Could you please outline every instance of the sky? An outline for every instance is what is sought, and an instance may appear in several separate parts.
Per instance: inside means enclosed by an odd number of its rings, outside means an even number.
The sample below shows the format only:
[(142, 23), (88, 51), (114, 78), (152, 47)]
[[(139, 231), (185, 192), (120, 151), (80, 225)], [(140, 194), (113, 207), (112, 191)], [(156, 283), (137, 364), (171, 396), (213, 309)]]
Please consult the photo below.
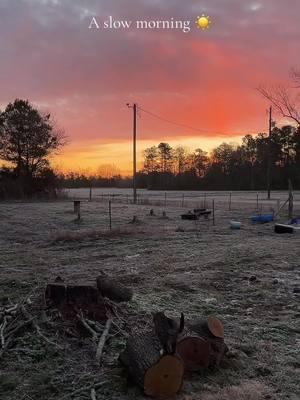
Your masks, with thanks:
[[(141, 167), (142, 151), (147, 147), (167, 140), (172, 146), (183, 145), (192, 150), (199, 147), (208, 151), (224, 141), (237, 143), (243, 135), (267, 130), (267, 103), (255, 89), (261, 84), (289, 84), (289, 69), (300, 64), (300, 30), (299, 26), (300, 0), (163, 0), (0, 0), (0, 110), (16, 98), (26, 98), (41, 109), (51, 113), (59, 127), (63, 128), (68, 138), (68, 145), (51, 161), (55, 167), (63, 170), (94, 171), (102, 164), (113, 164), (126, 175), (131, 173), (132, 145), (132, 110), (125, 105), (136, 102), (141, 108), (164, 118), (196, 129), (170, 124), (141, 111), (138, 117), (138, 160)], [(136, 29), (135, 22), (140, 20), (153, 21), (170, 21), (190, 21), (191, 31), (185, 33), (179, 29)], [(104, 29), (104, 23), (111, 16), (114, 20), (133, 21), (130, 29)], [(194, 21), (204, 13), (212, 19), (208, 30), (198, 29)], [(96, 18), (99, 29), (93, 24), (90, 30), (92, 17)]]

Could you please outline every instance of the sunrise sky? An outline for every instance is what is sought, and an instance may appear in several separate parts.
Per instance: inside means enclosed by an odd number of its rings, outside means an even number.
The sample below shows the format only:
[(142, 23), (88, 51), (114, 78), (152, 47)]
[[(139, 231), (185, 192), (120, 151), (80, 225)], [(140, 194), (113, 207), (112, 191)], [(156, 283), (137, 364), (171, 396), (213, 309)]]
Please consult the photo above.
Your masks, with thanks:
[[(42, 109), (52, 113), (59, 126), (63, 127), (69, 139), (69, 144), (53, 161), (54, 166), (67, 170), (95, 170), (100, 164), (114, 164), (125, 174), (130, 174), (132, 119), (131, 111), (125, 105), (129, 102), (136, 102), (143, 108), (170, 120), (197, 128), (199, 131), (173, 126), (143, 113), (138, 120), (138, 141), (139, 161), (144, 148), (165, 140), (174, 146), (181, 144), (193, 149), (197, 147), (209, 150), (225, 140), (238, 142), (242, 135), (267, 130), (266, 101), (260, 97), (255, 89), (259, 84), (288, 82), (290, 67), (300, 65), (300, 30), (299, 26), (300, 6), (299, 0), (134, 0), (0, 0), (0, 109), (16, 98), (27, 98)], [(110, 16), (119, 20), (191, 20), (191, 33), (184, 33), (180, 30), (88, 29), (93, 16), (102, 24)], [(209, 15), (212, 21), (210, 30), (202, 31), (196, 28), (195, 19), (203, 13)]]

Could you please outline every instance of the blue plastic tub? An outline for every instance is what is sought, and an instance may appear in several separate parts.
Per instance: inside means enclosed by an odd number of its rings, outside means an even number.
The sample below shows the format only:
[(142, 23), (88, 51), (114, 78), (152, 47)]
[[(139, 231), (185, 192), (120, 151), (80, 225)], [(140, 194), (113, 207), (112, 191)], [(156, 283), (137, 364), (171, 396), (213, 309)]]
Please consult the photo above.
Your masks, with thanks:
[(251, 219), (252, 223), (265, 223), (272, 222), (274, 219), (274, 215), (272, 214), (262, 214), (260, 215), (252, 216)]

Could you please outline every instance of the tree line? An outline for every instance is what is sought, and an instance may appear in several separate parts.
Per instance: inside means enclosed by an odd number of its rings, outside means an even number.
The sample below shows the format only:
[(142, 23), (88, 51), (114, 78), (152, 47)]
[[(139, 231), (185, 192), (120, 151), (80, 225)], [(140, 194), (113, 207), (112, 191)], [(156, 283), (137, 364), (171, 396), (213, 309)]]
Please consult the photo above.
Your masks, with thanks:
[(268, 161), (271, 165), (271, 185), (273, 189), (286, 189), (288, 185), (288, 180), (291, 179), (295, 188), (300, 189), (300, 128), (288, 125), (281, 128), (276, 127), (272, 129), (270, 137), (265, 133), (244, 136), (240, 145), (229, 143), (223, 143), (208, 153), (199, 148), (192, 152), (183, 146), (173, 148), (167, 143), (162, 142), (157, 146), (152, 146), (144, 151), (143, 169), (138, 174), (137, 179), (138, 187), (151, 189), (220, 190), (262, 190), (266, 188), (267, 171)]
[[(164, 142), (144, 150), (143, 168), (137, 173), (137, 188), (172, 190), (262, 190), (266, 188), (268, 162), (271, 166), (271, 189), (286, 189), (290, 178), (295, 189), (300, 189), (300, 126), (287, 125), (280, 128), (274, 126), (270, 135), (263, 133), (243, 137), (241, 144), (223, 143), (209, 153), (199, 148), (193, 151), (181, 146), (174, 148)], [(9, 103), (3, 112), (0, 111), (0, 159), (5, 161), (6, 165), (0, 168), (0, 198), (56, 195), (57, 189), (65, 187), (132, 187), (132, 178), (123, 178), (116, 166), (102, 165), (96, 174), (90, 175), (75, 173), (63, 174), (54, 172), (50, 164), (49, 157), (57, 152), (67, 142), (63, 132), (48, 113), (42, 113), (26, 100), (16, 99), (13, 103)], [(294, 108), (290, 118), (296, 124), (298, 110)]]

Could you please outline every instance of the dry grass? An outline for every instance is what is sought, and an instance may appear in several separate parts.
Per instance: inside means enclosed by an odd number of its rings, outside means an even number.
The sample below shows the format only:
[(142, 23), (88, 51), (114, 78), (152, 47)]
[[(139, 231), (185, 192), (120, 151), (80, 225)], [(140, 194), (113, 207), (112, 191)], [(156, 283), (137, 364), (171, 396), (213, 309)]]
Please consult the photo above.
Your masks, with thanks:
[[(201, 395), (201, 400), (264, 400), (269, 399), (275, 400), (276, 398), (272, 394), (272, 390), (264, 384), (258, 381), (254, 380), (250, 380), (248, 381), (243, 381), (238, 385), (226, 387), (220, 390), (216, 393), (212, 393), (204, 392)], [(187, 396), (184, 400), (198, 400), (200, 395), (194, 396), (196, 397), (190, 396), (192, 397)]]
[[(0, 289), (0, 304), (16, 303), (36, 286), (43, 285), (60, 275), (65, 281), (93, 284), (100, 270), (117, 278), (123, 283), (133, 288), (134, 296), (128, 307), (128, 319), (138, 315), (137, 329), (141, 329), (154, 311), (165, 310), (167, 314), (176, 316), (183, 311), (189, 320), (212, 314), (219, 316), (224, 321), (226, 341), (232, 356), (222, 368), (187, 377), (177, 400), (299, 400), (299, 296), (296, 289), (300, 287), (298, 250), (300, 237), (292, 235), (276, 235), (272, 224), (252, 226), (249, 221), (255, 207), (242, 203), (237, 208), (234, 203), (229, 213), (227, 203), (223, 208), (218, 200), (216, 204), (216, 227), (209, 221), (181, 221), (182, 207), (166, 207), (168, 219), (161, 219), (163, 207), (113, 203), (113, 231), (107, 230), (109, 218), (107, 204), (96, 202), (82, 203), (82, 220), (75, 225), (71, 202), (49, 203), (1, 204), (0, 261), (1, 274)], [(93, 363), (94, 351), (89, 340), (62, 337), (41, 318), (39, 323), (43, 333), (54, 342), (66, 345), (66, 351), (59, 351), (35, 335), (33, 329), (28, 329), (4, 356), (1, 361), (0, 384), (0, 399), (6, 400), (27, 398), (57, 400), (79, 387), (87, 387), (100, 380), (100, 373), (104, 372), (110, 384), (97, 390), (97, 400), (139, 400), (143, 398), (139, 390), (126, 384), (126, 379), (118, 362), (118, 355), (125, 345), (122, 337), (112, 337), (107, 341), (101, 371)], [(232, 231), (229, 226), (230, 219), (243, 221), (241, 231)], [(90, 390), (78, 396), (77, 400), (90, 399)], [(135, 214), (142, 224), (129, 224)], [(155, 217), (148, 216), (151, 208), (155, 210)], [(189, 206), (185, 210), (194, 208)]]
[(118, 228), (110, 230), (95, 230), (97, 229), (89, 230), (89, 229), (77, 231), (63, 231), (50, 234), (50, 241), (54, 243), (63, 242), (72, 242), (88, 240), (95, 240), (105, 238), (115, 238), (117, 237), (131, 235), (132, 231), (128, 229), (122, 228)]

